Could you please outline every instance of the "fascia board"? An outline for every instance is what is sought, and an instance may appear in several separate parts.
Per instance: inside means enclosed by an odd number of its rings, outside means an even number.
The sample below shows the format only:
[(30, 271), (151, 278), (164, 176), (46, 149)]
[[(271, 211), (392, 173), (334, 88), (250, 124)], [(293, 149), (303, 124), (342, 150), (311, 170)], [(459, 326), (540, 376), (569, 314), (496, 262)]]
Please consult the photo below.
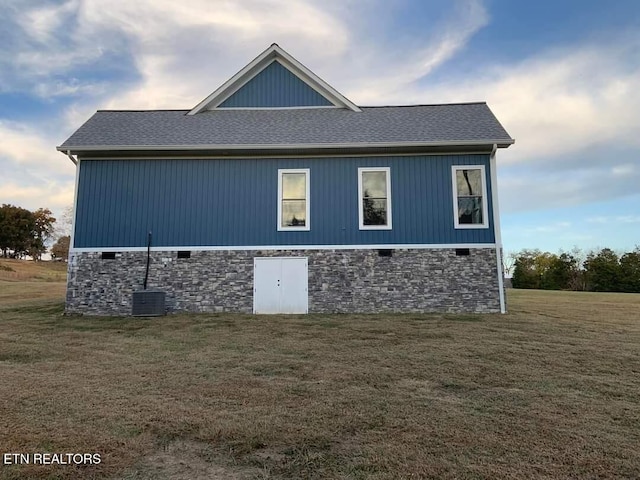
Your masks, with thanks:
[(462, 141), (446, 142), (385, 142), (363, 143), (330, 143), (308, 144), (211, 144), (189, 145), (116, 145), (103, 146), (97, 145), (73, 146), (57, 146), (57, 150), (64, 153), (68, 151), (72, 153), (91, 151), (136, 151), (153, 150), (162, 151), (185, 150), (276, 150), (299, 149), (314, 149), (369, 148), (437, 147), (448, 146), (452, 147), (463, 146), (487, 146), (491, 147), (495, 144), (499, 147), (503, 145), (508, 146), (514, 143), (513, 139), (508, 141), (501, 140)]

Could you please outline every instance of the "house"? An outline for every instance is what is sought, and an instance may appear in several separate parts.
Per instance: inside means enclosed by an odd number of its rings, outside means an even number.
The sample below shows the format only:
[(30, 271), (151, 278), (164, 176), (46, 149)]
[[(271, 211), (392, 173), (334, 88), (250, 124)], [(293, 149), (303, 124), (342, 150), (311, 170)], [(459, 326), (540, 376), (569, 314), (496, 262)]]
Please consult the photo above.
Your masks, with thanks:
[[(368, 107), (357, 106), (274, 43), (213, 93), (189, 110), (98, 111), (57, 149), (76, 163), (76, 189), (66, 304), (67, 312), (131, 315), (133, 293), (147, 287), (165, 292), (167, 311), (274, 313), (359, 312), (505, 312), (495, 152), (514, 143), (485, 103)], [(150, 235), (148, 275), (147, 252)]]

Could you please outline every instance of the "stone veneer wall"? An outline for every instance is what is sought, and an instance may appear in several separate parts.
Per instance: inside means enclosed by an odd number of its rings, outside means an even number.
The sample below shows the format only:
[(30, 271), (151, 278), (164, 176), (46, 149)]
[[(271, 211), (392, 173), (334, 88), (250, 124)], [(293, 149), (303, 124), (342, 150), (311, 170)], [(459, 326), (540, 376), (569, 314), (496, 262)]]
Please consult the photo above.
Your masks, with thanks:
[[(185, 311), (196, 312), (253, 312), (253, 257), (303, 256), (308, 258), (309, 313), (442, 312), (498, 312), (500, 308), (495, 248), (471, 248), (469, 256), (456, 256), (455, 249), (394, 249), (391, 257), (379, 256), (378, 250), (364, 250), (192, 251), (190, 259), (177, 259), (177, 252), (152, 252), (148, 288), (166, 291), (167, 312)], [(72, 313), (130, 315), (132, 292), (142, 289), (146, 263), (146, 252), (117, 252), (115, 260), (103, 260), (100, 253), (73, 253), (70, 261), (65, 311)]]

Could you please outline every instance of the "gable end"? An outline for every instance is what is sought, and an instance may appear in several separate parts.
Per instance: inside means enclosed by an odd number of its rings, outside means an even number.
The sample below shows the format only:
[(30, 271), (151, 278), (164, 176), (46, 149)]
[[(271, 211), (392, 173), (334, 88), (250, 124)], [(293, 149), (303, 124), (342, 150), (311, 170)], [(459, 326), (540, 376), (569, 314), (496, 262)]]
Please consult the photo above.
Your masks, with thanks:
[(187, 115), (193, 115), (203, 111), (221, 108), (297, 108), (330, 107), (346, 108), (353, 111), (360, 112), (359, 108), (282, 49), (276, 43), (271, 46), (190, 111)]
[(335, 106), (329, 100), (307, 84), (276, 60), (275, 60), (220, 104), (218, 108), (273, 108), (296, 107), (331, 107)]

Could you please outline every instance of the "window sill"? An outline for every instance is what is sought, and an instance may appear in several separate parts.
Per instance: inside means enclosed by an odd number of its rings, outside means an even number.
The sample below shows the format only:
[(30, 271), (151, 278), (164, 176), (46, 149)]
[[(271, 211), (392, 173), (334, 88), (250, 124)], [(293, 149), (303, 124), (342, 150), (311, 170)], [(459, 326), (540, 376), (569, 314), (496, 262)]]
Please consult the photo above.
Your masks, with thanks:
[(458, 224), (453, 226), (456, 229), (488, 229), (490, 225), (486, 224)]
[(360, 230), (364, 231), (369, 230), (392, 230), (392, 227), (390, 226), (360, 226), (359, 229)]

